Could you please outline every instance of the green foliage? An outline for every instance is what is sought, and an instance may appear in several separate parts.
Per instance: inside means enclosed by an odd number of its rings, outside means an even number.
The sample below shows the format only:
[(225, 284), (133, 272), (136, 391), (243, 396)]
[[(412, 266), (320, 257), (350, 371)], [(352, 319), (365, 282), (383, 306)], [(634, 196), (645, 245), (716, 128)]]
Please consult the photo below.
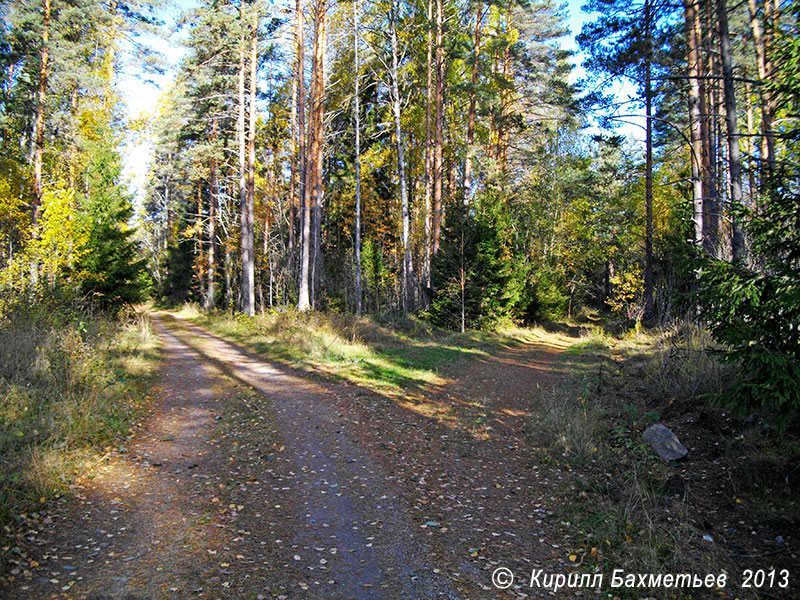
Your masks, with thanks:
[[(739, 365), (741, 376), (730, 398), (735, 405), (744, 409), (762, 407), (776, 411), (784, 420), (800, 409), (800, 170), (797, 165), (800, 154), (800, 130), (795, 119), (786, 119), (783, 126), (786, 141), (785, 156), (769, 185), (769, 194), (758, 213), (740, 215), (749, 217), (748, 230), (757, 260), (756, 265), (732, 264), (706, 259), (701, 262), (699, 298), (703, 313), (717, 339), (729, 347), (724, 358)], [(769, 89), (789, 114), (798, 114), (800, 83), (800, 45), (796, 31), (785, 33), (779, 38), (776, 51), (779, 68)], [(800, 4), (794, 3), (793, 11), (800, 12)]]
[(627, 319), (636, 320), (641, 319), (641, 313), (639, 309), (642, 304), (641, 300), (644, 289), (644, 283), (641, 270), (638, 265), (629, 270), (616, 275), (610, 278), (610, 283), (613, 290), (613, 295), (605, 301), (615, 315), (624, 315)]
[[(725, 360), (740, 365), (740, 379), (728, 399), (742, 410), (761, 407), (776, 411), (783, 417), (800, 408), (800, 272), (797, 261), (783, 261), (773, 254), (771, 266), (763, 271), (752, 270), (742, 265), (735, 265), (711, 259), (704, 259), (700, 277), (699, 300), (702, 312), (717, 340), (729, 348), (724, 354)], [(770, 202), (764, 216), (758, 219), (753, 231), (759, 236), (776, 230), (770, 224), (780, 221), (782, 201)], [(786, 239), (787, 246), (793, 246), (796, 257), (800, 246), (796, 233), (793, 240)], [(796, 200), (792, 209), (796, 217), (800, 215)]]
[(30, 216), (27, 209), (25, 198), (29, 197), (30, 191), (30, 178), (24, 167), (15, 160), (6, 160), (0, 157), (0, 266), (5, 266), (28, 237), (30, 225)]
[(129, 304), (142, 300), (142, 275), (145, 261), (136, 258), (137, 249), (133, 239), (134, 231), (127, 224), (133, 213), (132, 205), (121, 184), (121, 160), (119, 154), (109, 141), (100, 141), (94, 145), (86, 174), (88, 193), (81, 203), (81, 217), (86, 235), (85, 251), (77, 262), (81, 285), (81, 291), (100, 307), (116, 309), (125, 304)]
[(54, 288), (65, 286), (74, 292), (74, 281), (72, 277), (76, 260), (83, 256), (86, 251), (87, 238), (85, 229), (79, 222), (76, 214), (74, 194), (71, 190), (52, 185), (43, 195), (39, 225), (35, 235), (26, 245), (23, 252), (17, 253), (0, 273), (0, 289), (9, 295), (26, 293), (41, 296), (49, 294)]
[(556, 271), (543, 264), (531, 276), (522, 304), (524, 308), (523, 317), (526, 322), (533, 322), (539, 319), (551, 320), (566, 315), (569, 309), (570, 298), (566, 287)]
[(511, 251), (511, 231), (508, 212), (500, 198), (492, 191), (487, 191), (476, 203), (477, 209), (471, 209), (459, 203), (449, 209), (441, 248), (434, 261), (434, 275), (429, 314), (434, 324), (451, 329), (494, 328), (501, 322), (514, 317), (523, 295), (524, 280), (520, 262), (516, 260)]
[(380, 298), (385, 296), (389, 289), (391, 284), (390, 275), (383, 252), (372, 239), (368, 238), (363, 242), (361, 254), (361, 263), (365, 289), (375, 298)]
[(158, 289), (161, 300), (170, 305), (176, 305), (195, 298), (193, 280), (192, 257), (188, 241), (179, 240), (169, 246), (163, 256), (163, 275), (161, 283)]

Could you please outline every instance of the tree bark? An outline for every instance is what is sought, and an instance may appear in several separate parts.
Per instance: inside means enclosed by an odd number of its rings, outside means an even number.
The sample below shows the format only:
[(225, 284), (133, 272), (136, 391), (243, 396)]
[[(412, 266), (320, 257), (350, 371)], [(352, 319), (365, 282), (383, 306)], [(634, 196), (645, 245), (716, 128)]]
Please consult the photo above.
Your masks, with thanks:
[[(764, 91), (763, 85), (759, 87), (761, 95), (762, 139), (761, 157), (763, 166), (761, 179), (762, 185), (769, 180), (774, 170), (775, 150), (775, 143), (772, 125), (774, 114), (774, 100), (771, 94)], [(772, 67), (768, 52), (768, 36), (765, 32), (758, 14), (757, 0), (748, 0), (750, 23), (756, 54), (758, 74), (762, 84), (768, 81), (772, 71)], [(768, 5), (769, 0), (765, 0)]]
[(206, 288), (206, 283), (204, 279), (204, 272), (206, 265), (204, 260), (203, 243), (203, 185), (198, 181), (196, 189), (196, 219), (195, 223), (196, 237), (194, 238), (193, 249), (195, 256), (193, 264), (196, 270), (197, 280), (201, 295), (201, 298)]
[(697, 6), (696, 0), (683, 0), (686, 33), (688, 48), (689, 104), (689, 113), (691, 144), (691, 170), (693, 197), (694, 243), (697, 248), (703, 247), (703, 180), (702, 176), (703, 132), (701, 107), (703, 103), (703, 91), (700, 76), (701, 65), (700, 50), (701, 41), (700, 32), (700, 17)]
[(361, 157), (360, 146), (360, 91), (359, 34), (359, 23), (358, 0), (353, 0), (354, 34), (354, 61), (355, 83), (354, 113), (355, 129), (355, 264), (356, 270), (355, 274), (356, 314), (362, 316), (362, 279), (361, 256), (361, 187), (360, 164)]
[(728, 155), (730, 178), (731, 217), (733, 226), (732, 239), (732, 256), (735, 263), (744, 258), (744, 237), (742, 229), (737, 217), (737, 211), (742, 205), (742, 187), (739, 138), (736, 109), (735, 91), (733, 81), (733, 67), (728, 22), (726, 0), (716, 0), (720, 39), (720, 45), (724, 91), (724, 102), (726, 114), (727, 130)]
[[(324, 100), (324, 66), (327, 0), (317, 0), (314, 7), (314, 42), (312, 63), (311, 108), (308, 131), (308, 141), (310, 145), (309, 159), (306, 168), (305, 188), (310, 191), (303, 220), (303, 235), (304, 241), (302, 255), (300, 294), (298, 309), (302, 311), (308, 310), (312, 307), (314, 300), (311, 288), (312, 281), (311, 262), (311, 222), (312, 212), (318, 218), (322, 189), (322, 168)], [(315, 254), (318, 252), (319, 236), (315, 236), (313, 243)]]
[(483, 6), (480, 2), (476, 7), (475, 20), (475, 26), (473, 50), (473, 59), (467, 129), (466, 154), (464, 163), (463, 198), (465, 204), (469, 205), (472, 195), (472, 178), (474, 145), (474, 140), (476, 120), (476, 111), (477, 89), (479, 70), (479, 62), (481, 43), (481, 27), (483, 16)]
[[(216, 215), (219, 192), (217, 178), (217, 167), (216, 158), (212, 158), (210, 162), (209, 181), (209, 212), (207, 226), (208, 247), (207, 258), (207, 280), (206, 301), (205, 308), (212, 311), (215, 307), (215, 264), (216, 234)], [(212, 141), (216, 143), (218, 125), (215, 119), (212, 124)]]
[(230, 310), (233, 306), (232, 272), (232, 263), (230, 247), (230, 240), (226, 238), (224, 246), (224, 266), (225, 290), (226, 310)]
[(322, 13), (320, 30), (321, 34), (319, 53), (317, 61), (319, 74), (317, 82), (317, 95), (318, 99), (316, 117), (317, 121), (316, 126), (318, 139), (317, 152), (315, 159), (312, 224), (313, 254), (312, 260), (311, 293), (312, 306), (315, 306), (319, 293), (323, 276), (323, 260), (321, 248), (322, 236), (322, 207), (324, 198), (323, 179), (324, 144), (325, 75), (327, 48), (327, 15), (328, 5), (326, 0), (320, 9)]
[(645, 30), (646, 34), (645, 81), (646, 153), (645, 205), (646, 211), (644, 289), (644, 319), (651, 319), (653, 312), (653, 185), (652, 118), (652, 84), (651, 77), (652, 41), (650, 33), (651, 9), (649, 1), (645, 5)]
[[(433, 0), (428, 0), (427, 9), (427, 42), (426, 73), (427, 77), (426, 88), (426, 130), (425, 163), (425, 236), (423, 277), (426, 290), (431, 288), (432, 226), (433, 222), (432, 207), (433, 183), (432, 168), (432, 151), (431, 109), (433, 89), (433, 70), (432, 66), (433, 50)], [(428, 298), (427, 292), (424, 297), (427, 305)]]
[(293, 274), (294, 270), (295, 236), (295, 221), (297, 217), (296, 210), (296, 196), (297, 192), (296, 181), (298, 176), (297, 137), (297, 113), (298, 89), (296, 76), (293, 76), (291, 86), (290, 135), (290, 151), (291, 155), (290, 162), (289, 192), (288, 205), (288, 216), (287, 220), (288, 230), (288, 243), (287, 254), (288, 272)]
[(256, 93), (258, 62), (258, 30), (259, 18), (257, 6), (252, 6), (253, 13), (252, 18), (250, 49), (249, 106), (249, 128), (247, 142), (246, 206), (243, 212), (242, 251), (242, 288), (243, 312), (250, 316), (255, 315), (254, 246), (254, 209), (255, 187), (255, 156), (256, 112)]
[(42, 198), (42, 170), (44, 134), (45, 110), (48, 74), (51, 9), (51, 0), (44, 0), (44, 8), (42, 36), (41, 40), (42, 44), (40, 59), (39, 82), (37, 105), (35, 119), (35, 145), (33, 165), (34, 171), (34, 192), (32, 216), (32, 227), (35, 236), (40, 214)]
[(401, 126), (401, 101), (399, 92), (398, 73), (397, 20), (399, 11), (396, 2), (391, 12), (390, 38), (392, 58), (391, 67), (391, 83), (398, 167), (398, 176), (401, 199), (402, 223), (402, 240), (404, 253), (403, 268), (403, 313), (406, 318), (414, 308), (414, 287), (413, 266), (410, 239), (410, 219), (404, 148)]
[[(238, 87), (237, 141), (238, 145), (239, 191), (240, 219), (240, 240), (242, 256), (242, 266), (244, 267), (247, 224), (247, 176), (246, 159), (247, 155), (245, 123), (246, 117), (246, 101), (245, 88), (246, 68), (245, 33), (246, 29), (244, 19), (244, 3), (240, 4), (239, 20), (240, 34), (239, 38)], [(242, 294), (246, 282), (244, 278), (244, 268), (240, 282), (240, 295), (245, 298), (248, 294)], [(238, 308), (246, 313), (246, 307), (242, 304)]]
[(745, 84), (746, 114), (747, 129), (746, 144), (746, 149), (748, 160), (748, 193), (750, 204), (758, 210), (757, 192), (755, 176), (755, 169), (753, 165), (755, 150), (754, 138), (756, 129), (754, 115), (752, 98), (753, 96), (752, 87), (749, 81), (747, 81), (747, 72), (745, 68), (744, 72)]
[[(508, 125), (505, 118), (506, 114), (506, 109), (511, 105), (512, 91), (507, 89), (501, 92), (502, 111), (498, 131), (498, 141), (497, 158), (500, 164), (501, 173), (506, 173), (507, 169), (507, 162), (509, 138)], [(511, 63), (510, 44), (506, 44), (504, 48), (502, 71), (504, 81), (509, 82), (513, 82), (513, 67)], [(513, 28), (512, 23), (512, 14), (509, 10), (507, 13), (507, 31), (510, 33)]]
[[(299, 194), (299, 203), (301, 214), (301, 219), (305, 219), (306, 199), (305, 177), (306, 167), (306, 147), (305, 96), (304, 67), (305, 69), (304, 46), (304, 7), (303, 0), (296, 0), (296, 66), (297, 100), (297, 190)], [(302, 238), (302, 225), (301, 227), (301, 245), (307, 242), (307, 238)]]
[(309, 281), (310, 240), (311, 218), (306, 196), (308, 173), (306, 158), (306, 149), (304, 75), (304, 56), (303, 9), (302, 0), (297, 0), (296, 7), (296, 41), (298, 93), (298, 176), (301, 218), (301, 257), (298, 308), (302, 312), (310, 309)]
[(436, 19), (435, 80), (435, 131), (433, 177), (434, 182), (433, 189), (433, 237), (432, 252), (434, 256), (439, 251), (442, 221), (442, 202), (444, 173), (443, 168), (443, 152), (444, 140), (443, 136), (444, 122), (444, 82), (445, 78), (443, 28), (444, 24), (443, 5), (443, 0), (436, 0)]
[(717, 66), (715, 43), (715, 21), (714, 0), (705, 0), (705, 14), (707, 21), (705, 31), (706, 53), (705, 74), (711, 78), (706, 86), (705, 125), (704, 147), (703, 186), (704, 197), (703, 202), (704, 213), (703, 218), (704, 233), (703, 234), (704, 248), (707, 254), (717, 257), (719, 253), (719, 226), (718, 159), (717, 115), (718, 117), (717, 84), (715, 80), (715, 73)]

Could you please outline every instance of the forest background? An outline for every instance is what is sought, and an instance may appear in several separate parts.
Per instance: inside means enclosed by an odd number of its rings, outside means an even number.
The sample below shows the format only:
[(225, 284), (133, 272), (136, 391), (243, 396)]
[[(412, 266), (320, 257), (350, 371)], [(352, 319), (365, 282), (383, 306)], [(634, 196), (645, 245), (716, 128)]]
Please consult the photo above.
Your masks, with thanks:
[[(784, 413), (798, 402), (798, 302), (797, 110), (799, 61), (796, 3), (749, 0), (730, 7), (724, 0), (682, 2), (590, 0), (578, 43), (585, 56), (586, 80), (572, 81), (569, 54), (559, 43), (566, 33), (564, 8), (551, 2), (337, 2), (206, 2), (185, 11), (178, 20), (185, 52), (153, 118), (126, 121), (117, 86), (122, 68), (149, 76), (165, 66), (147, 40), (165, 33), (160, 3), (39, 0), (2, 3), (2, 189), (0, 193), (0, 279), (5, 313), (52, 297), (112, 311), (150, 295), (165, 303), (191, 302), (250, 315), (279, 308), (424, 317), (436, 326), (464, 330), (567, 317), (588, 309), (606, 311), (638, 327), (677, 320), (697, 320), (708, 326), (743, 376), (733, 396), (743, 406), (768, 404)], [(130, 131), (151, 137), (154, 150), (138, 216), (122, 177), (121, 143)], [(643, 144), (616, 134), (612, 126), (621, 123), (641, 129)]]

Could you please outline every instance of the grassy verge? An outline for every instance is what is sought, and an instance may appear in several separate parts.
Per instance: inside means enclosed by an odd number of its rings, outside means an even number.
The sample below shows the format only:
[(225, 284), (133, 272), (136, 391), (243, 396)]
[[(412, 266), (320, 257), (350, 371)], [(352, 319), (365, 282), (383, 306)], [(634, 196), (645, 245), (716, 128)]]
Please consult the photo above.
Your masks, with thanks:
[[(536, 394), (528, 434), (541, 462), (558, 475), (557, 505), (571, 560), (585, 570), (604, 572), (608, 582), (613, 569), (622, 569), (627, 573), (728, 573), (732, 582), (717, 597), (749, 597), (740, 587), (742, 569), (797, 566), (793, 536), (799, 515), (795, 485), (788, 478), (800, 462), (796, 434), (779, 435), (768, 425), (769, 415), (736, 416), (709, 399), (724, 391), (736, 374), (705, 351), (713, 344), (705, 330), (688, 324), (664, 330), (618, 338), (597, 334), (586, 338), (560, 357), (572, 375), (554, 389)], [(642, 431), (657, 421), (671, 428), (689, 450), (689, 457), (680, 463), (666, 464), (642, 439)], [(650, 589), (648, 598), (675, 598), (676, 589)], [(620, 597), (642, 597), (642, 589), (614, 591)], [(677, 590), (680, 597), (705, 597), (703, 591)], [(770, 597), (780, 597), (786, 590), (765, 590)]]
[(179, 317), (236, 342), (272, 360), (357, 384), (388, 396), (408, 399), (420, 398), (446, 383), (456, 367), (466, 360), (486, 358), (502, 348), (534, 339), (538, 333), (531, 329), (511, 328), (497, 332), (452, 333), (436, 329), (417, 319), (381, 321), (374, 318), (288, 311), (267, 314), (250, 318), (226, 313), (204, 313), (192, 306), (185, 306), (173, 314)]
[(158, 358), (157, 341), (145, 312), (132, 310), (116, 320), (57, 305), (14, 306), (0, 315), (0, 425), (0, 522), (5, 525), (7, 534), (28, 512), (37, 510), (52, 497), (62, 494), (72, 480), (100, 460), (108, 445), (128, 434), (147, 408), (149, 388)]

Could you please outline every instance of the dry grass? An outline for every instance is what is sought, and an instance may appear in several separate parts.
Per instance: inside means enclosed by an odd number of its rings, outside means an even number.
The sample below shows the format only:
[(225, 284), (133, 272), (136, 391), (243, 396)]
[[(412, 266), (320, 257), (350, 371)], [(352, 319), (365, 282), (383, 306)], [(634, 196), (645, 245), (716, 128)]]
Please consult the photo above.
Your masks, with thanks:
[(186, 305), (172, 314), (241, 344), (270, 359), (357, 384), (393, 398), (421, 400), (433, 387), (445, 385), (449, 380), (452, 368), (462, 360), (487, 357), (502, 346), (518, 344), (546, 333), (529, 329), (511, 328), (492, 333), (482, 332), (455, 333), (436, 329), (416, 318), (390, 320), (315, 312), (301, 313), (290, 310), (249, 317), (220, 312), (208, 314), (192, 305)]
[[(701, 395), (721, 391), (731, 374), (708, 352), (712, 338), (699, 326), (686, 324), (644, 333), (635, 331), (616, 339), (594, 331), (561, 357), (563, 366), (573, 373), (556, 388), (540, 392), (533, 399), (533, 416), (528, 430), (530, 442), (539, 449), (539, 458), (563, 479), (558, 495), (564, 533), (573, 543), (572, 551), (585, 569), (606, 572), (621, 568), (630, 573), (719, 572), (721, 561), (702, 540), (702, 534), (693, 523), (683, 481), (673, 468), (659, 460), (641, 439), (641, 431), (660, 417), (652, 408), (687, 399), (704, 405)], [(650, 590), (647, 596), (669, 598), (675, 590)], [(631, 590), (633, 598), (642, 590)]]
[(563, 379), (550, 389), (538, 390), (533, 400), (532, 418), (529, 423), (526, 432), (531, 443), (551, 457), (560, 457), (576, 463), (583, 463), (597, 452), (598, 439), (603, 435), (606, 407), (595, 400), (602, 374), (609, 360), (608, 339), (598, 332), (588, 334), (565, 351), (560, 358), (562, 365), (571, 375)]
[(145, 409), (147, 388), (157, 360), (157, 343), (145, 311), (130, 311), (119, 322), (62, 307), (40, 306), (13, 309), (3, 314), (0, 323), (0, 432), (0, 522), (7, 522), (63, 492), (69, 482), (103, 453), (106, 446), (125, 435)]

